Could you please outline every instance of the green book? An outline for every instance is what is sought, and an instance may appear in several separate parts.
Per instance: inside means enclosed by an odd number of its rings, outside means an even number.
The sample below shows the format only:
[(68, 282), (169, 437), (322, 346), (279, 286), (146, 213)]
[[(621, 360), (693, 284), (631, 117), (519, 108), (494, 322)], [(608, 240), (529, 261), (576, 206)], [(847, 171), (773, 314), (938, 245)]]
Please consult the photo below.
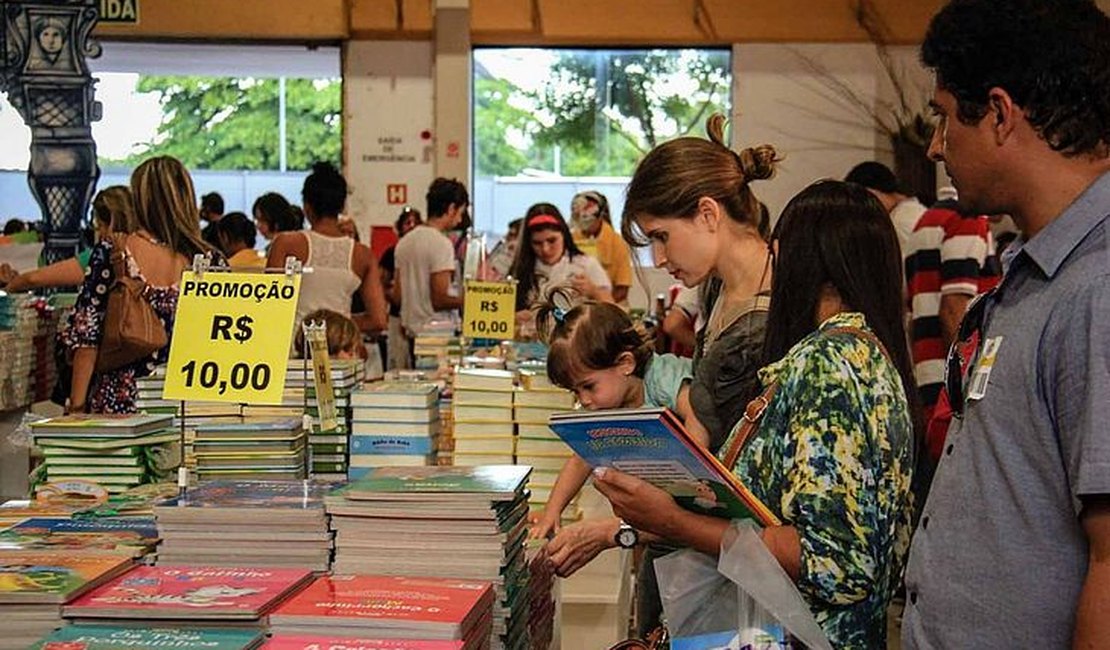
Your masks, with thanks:
[(199, 627), (189, 628), (143, 628), (100, 625), (70, 625), (57, 630), (38, 643), (32, 646), (32, 650), (48, 650), (52, 648), (79, 648), (83, 650), (133, 650), (137, 648), (174, 648), (180, 650), (249, 650), (256, 647), (263, 639), (263, 632), (259, 630), (220, 629)]
[(523, 491), (532, 470), (527, 466), (500, 465), (474, 467), (446, 466), (380, 467), (372, 468), (361, 478), (336, 492), (351, 500), (422, 500), (433, 494), (439, 500), (480, 501), (508, 501), (517, 499)]
[(48, 436), (44, 437), (35, 436), (35, 445), (42, 447), (60, 447), (91, 450), (103, 450), (152, 445), (180, 440), (181, 436), (180, 430), (174, 429), (163, 429), (155, 432), (138, 436), (125, 438), (115, 437), (89, 437), (95, 435), (92, 431), (81, 431), (81, 437), (61, 438)]
[(116, 436), (136, 436), (153, 432), (173, 426), (173, 417), (164, 415), (132, 414), (71, 414), (31, 423), (30, 428), (34, 437), (47, 436), (101, 437)]

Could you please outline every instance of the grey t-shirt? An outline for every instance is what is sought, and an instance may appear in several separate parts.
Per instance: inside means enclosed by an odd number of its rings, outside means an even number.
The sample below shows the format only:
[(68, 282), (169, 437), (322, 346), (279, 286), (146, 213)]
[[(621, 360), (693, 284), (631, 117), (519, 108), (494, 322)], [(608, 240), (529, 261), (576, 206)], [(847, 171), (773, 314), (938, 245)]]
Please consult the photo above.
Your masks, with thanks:
[[(996, 293), (987, 296), (979, 352), (973, 360), (970, 380), (964, 377), (965, 393), (974, 394), (975, 385), (986, 388), (966, 402), (964, 419), (955, 418), (912, 545), (906, 579), (907, 603), (903, 621), (903, 647), (909, 650), (972, 647), (979, 649), (1070, 648), (1077, 603), (1087, 569), (1088, 547), (1080, 522), (1083, 497), (1110, 494), (1110, 240), (1107, 232), (1110, 209), (1110, 176), (1107, 172), (1070, 207), (1016, 252)], [(989, 377), (974, 378), (991, 355), (981, 351), (996, 348)]]

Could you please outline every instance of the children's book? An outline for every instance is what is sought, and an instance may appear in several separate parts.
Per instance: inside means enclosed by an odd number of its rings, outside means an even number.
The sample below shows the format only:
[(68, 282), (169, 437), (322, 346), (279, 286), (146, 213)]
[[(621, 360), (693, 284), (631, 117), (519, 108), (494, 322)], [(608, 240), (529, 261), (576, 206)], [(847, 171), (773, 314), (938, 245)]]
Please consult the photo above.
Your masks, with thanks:
[(68, 617), (101, 618), (254, 620), (267, 613), (290, 592), (312, 579), (311, 571), (300, 569), (200, 566), (169, 567), (161, 566), (140, 566), (132, 571), (85, 594), (65, 607), (62, 614)]
[[(374, 435), (353, 435), (350, 440), (350, 453), (359, 455), (366, 454), (377, 454), (428, 455), (435, 451), (434, 439), (430, 437)], [(315, 458), (319, 458), (318, 454)]]
[(50, 518), (31, 518), (0, 532), (0, 553), (13, 551), (26, 552), (51, 551), (79, 552), (83, 554), (110, 553), (137, 556), (144, 554), (159, 541), (158, 531), (152, 518), (110, 518), (88, 519)]
[(179, 429), (164, 429), (150, 433), (124, 439), (96, 438), (41, 437), (36, 434), (35, 441), (36, 445), (45, 448), (58, 448), (92, 450), (128, 450), (141, 446), (178, 441), (182, 437)]
[(92, 625), (70, 625), (57, 630), (37, 644), (31, 650), (133, 650), (139, 648), (172, 648), (182, 650), (249, 650), (256, 647), (264, 639), (261, 630), (216, 629), (212, 628), (145, 628)]
[(333, 483), (314, 481), (220, 480), (202, 483), (189, 489), (183, 497), (171, 499), (155, 507), (155, 514), (160, 522), (182, 519), (189, 515), (186, 511), (194, 509), (215, 509), (236, 511), (248, 516), (262, 509), (303, 510), (323, 510), (323, 497), (336, 487)]
[(373, 467), (363, 477), (336, 492), (351, 500), (424, 500), (431, 494), (436, 495), (437, 500), (455, 499), (462, 500), (504, 501), (516, 499), (525, 487), (531, 468), (525, 466), (503, 465), (490, 465), (474, 467), (444, 466), (428, 467)]
[[(379, 631), (394, 630), (408, 638), (423, 631), (427, 636), (414, 638), (445, 639), (464, 639), (489, 611), (494, 601), (494, 592), (491, 584), (487, 582), (434, 578), (415, 578), (396, 576), (330, 575), (317, 578), (313, 583), (281, 605), (271, 614), (270, 621), (275, 628), (290, 625), (329, 625), (372, 628)], [(375, 636), (388, 636), (383, 632)]]
[(645, 480), (669, 492), (681, 506), (695, 512), (732, 519), (752, 518), (764, 525), (780, 525), (777, 517), (727, 468), (710, 452), (692, 439), (676, 416), (666, 408), (649, 408), (569, 412), (552, 415), (549, 426), (591, 467), (611, 467)]
[(514, 391), (514, 372), (506, 370), (481, 368), (463, 368), (456, 371), (454, 382), (455, 389), (465, 389), (499, 391)]
[(463, 641), (457, 640), (380, 639), (347, 638), (342, 637), (275, 634), (262, 646), (260, 650), (461, 650), (465, 647)]
[(86, 437), (91, 435), (102, 436), (135, 436), (149, 433), (173, 426), (173, 417), (164, 415), (130, 414), (71, 414), (31, 423), (32, 436), (69, 436)]
[(132, 565), (132, 558), (120, 556), (78, 556), (71, 553), (45, 552), (31, 553), (6, 552), (0, 554), (0, 604), (47, 603), (63, 603), (129, 569)]

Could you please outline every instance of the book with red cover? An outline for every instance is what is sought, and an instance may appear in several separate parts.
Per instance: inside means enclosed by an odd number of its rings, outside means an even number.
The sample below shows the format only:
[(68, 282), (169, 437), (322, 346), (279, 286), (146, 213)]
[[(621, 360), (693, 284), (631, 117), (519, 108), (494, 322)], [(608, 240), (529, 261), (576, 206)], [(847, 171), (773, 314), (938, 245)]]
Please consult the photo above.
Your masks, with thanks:
[(418, 578), (394, 576), (337, 575), (319, 577), (309, 586), (285, 602), (270, 615), (270, 622), (277, 632), (283, 627), (323, 626), (375, 630), (374, 634), (361, 635), (411, 639), (471, 639), (476, 628), (488, 622), (494, 596), (492, 585), (487, 582), (434, 578)]
[(329, 636), (288, 635), (276, 634), (262, 645), (260, 650), (461, 650), (464, 646), (462, 641), (454, 640), (383, 639), (346, 638)]
[(291, 592), (312, 578), (311, 571), (300, 569), (201, 566), (183, 567), (143, 566), (86, 594), (63, 609), (63, 616), (85, 618), (190, 619), (254, 620), (266, 614)]

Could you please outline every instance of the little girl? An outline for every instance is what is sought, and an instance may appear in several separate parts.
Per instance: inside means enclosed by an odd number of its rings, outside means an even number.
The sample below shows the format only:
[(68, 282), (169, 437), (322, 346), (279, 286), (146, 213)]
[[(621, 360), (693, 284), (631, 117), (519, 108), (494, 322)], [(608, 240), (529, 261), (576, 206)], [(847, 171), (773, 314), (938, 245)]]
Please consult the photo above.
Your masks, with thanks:
[[(667, 407), (678, 415), (696, 441), (704, 445), (708, 443), (708, 434), (694, 416), (689, 400), (688, 382), (692, 376), (691, 360), (669, 354), (658, 355), (622, 309), (613, 303), (586, 301), (567, 311), (555, 304), (562, 295), (557, 294), (537, 311), (537, 325), (549, 343), (547, 373), (552, 382), (575, 393), (582, 407), (589, 410), (648, 407)], [(537, 516), (530, 535), (535, 538), (543, 538), (556, 531), (563, 510), (589, 477), (592, 468), (576, 455), (568, 460), (559, 474), (545, 510)], [(600, 537), (612, 527), (614, 534), (620, 522), (614, 519), (606, 522), (582, 522), (579, 526), (590, 523), (591, 537)], [(560, 566), (556, 558), (556, 567), (562, 575), (569, 575), (580, 566)], [(616, 543), (611, 540), (596, 539), (597, 544), (611, 543), (597, 548), (597, 552)], [(581, 564), (596, 556), (595, 552)], [(552, 546), (560, 547), (555, 539)], [(559, 557), (556, 549), (552, 558)]]

